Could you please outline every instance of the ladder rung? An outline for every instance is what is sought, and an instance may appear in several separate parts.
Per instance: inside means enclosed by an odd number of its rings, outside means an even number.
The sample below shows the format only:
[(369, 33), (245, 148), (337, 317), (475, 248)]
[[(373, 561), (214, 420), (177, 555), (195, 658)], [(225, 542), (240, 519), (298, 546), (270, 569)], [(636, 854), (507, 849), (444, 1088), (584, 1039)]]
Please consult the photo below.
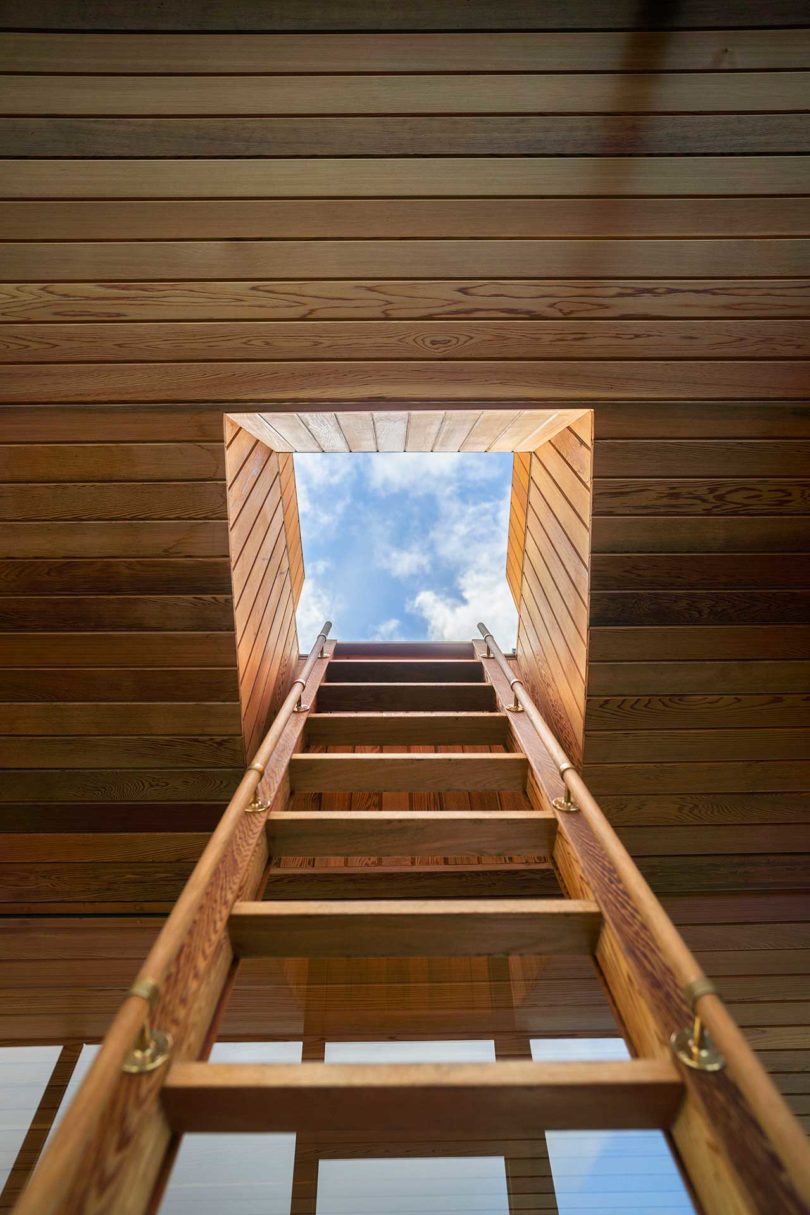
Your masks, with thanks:
[(173, 1066), (161, 1091), (165, 1111), (174, 1133), (236, 1132), (240, 1133), (293, 1132), (317, 1134), (369, 1134), (391, 1138), (450, 1138), (461, 1135), (526, 1138), (551, 1130), (668, 1129), (676, 1117), (683, 1086), (674, 1065), (664, 1060), (634, 1060), (617, 1062), (561, 1063), (523, 1062), (439, 1064), (234, 1064), (178, 1063)]
[(330, 682), (396, 683), (431, 682), (465, 682), (484, 683), (484, 670), (481, 662), (476, 659), (464, 659), (460, 660), (444, 659), (434, 660), (399, 658), (363, 660), (359, 659), (331, 660), (327, 668), (325, 679)]
[(411, 642), (343, 642), (337, 641), (333, 655), (333, 659), (354, 658), (372, 658), (445, 659), (475, 659), (475, 650), (472, 642), (459, 643)]
[(594, 952), (601, 926), (601, 913), (593, 902), (567, 899), (490, 899), (345, 901), (309, 900), (264, 903), (254, 902), (236, 903), (227, 924), (232, 943), (239, 956), (268, 957), (394, 957), (589, 954)]
[(319, 711), (391, 710), (442, 711), (467, 710), (492, 711), (497, 707), (494, 689), (489, 683), (332, 683), (324, 682), (318, 691), (316, 704)]
[(306, 740), (311, 743), (327, 745), (424, 745), (437, 746), (449, 744), (470, 745), (504, 745), (509, 738), (509, 722), (505, 713), (464, 711), (453, 713), (413, 712), (352, 713), (310, 713), (306, 725)]
[(292, 756), (289, 769), (292, 790), (325, 791), (373, 791), (377, 792), (524, 791), (526, 784), (528, 767), (525, 755), (514, 753), (457, 753), (443, 754), (407, 753), (331, 754), (306, 753)]
[(430, 812), (392, 811), (298, 812), (285, 810), (271, 815), (266, 824), (272, 855), (317, 856), (364, 856), (372, 846), (375, 856), (429, 856), (550, 854), (556, 832), (557, 820), (553, 814), (531, 810), (523, 812), (486, 811), (446, 811)]

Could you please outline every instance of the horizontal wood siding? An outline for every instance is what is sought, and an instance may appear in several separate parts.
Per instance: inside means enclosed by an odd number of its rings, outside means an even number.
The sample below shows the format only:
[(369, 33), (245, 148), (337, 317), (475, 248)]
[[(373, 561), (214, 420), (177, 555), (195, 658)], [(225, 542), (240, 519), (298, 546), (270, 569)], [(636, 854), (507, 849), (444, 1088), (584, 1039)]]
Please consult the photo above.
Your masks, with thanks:
[[(212, 414), (203, 425), (193, 412), (176, 411), (167, 441), (132, 442), (128, 426), (112, 409), (99, 428), (74, 413), (52, 431), (48, 415), (29, 410), (0, 447), (0, 499), (5, 518), (0, 576), (0, 764), (3, 768), (2, 818), (10, 835), (0, 868), (0, 905), (6, 911), (42, 912), (104, 906), (137, 909), (168, 905), (178, 894), (244, 763), (230, 579), (222, 419)], [(120, 841), (114, 856), (103, 858), (87, 833), (97, 829)], [(143, 835), (159, 823), (164, 836)]]
[[(595, 560), (590, 608), (590, 661), (584, 749), (585, 775), (636, 856), (662, 889), (675, 890), (688, 881), (693, 889), (774, 889), (806, 884), (808, 850), (805, 746), (808, 670), (805, 628), (810, 602), (807, 590), (793, 589), (792, 564), (810, 553), (803, 481), (794, 475), (804, 463), (803, 439), (679, 439), (660, 418), (658, 439), (616, 438), (597, 412), (594, 454), (593, 545)], [(769, 560), (766, 580), (759, 580), (756, 563)], [(634, 559), (631, 584), (623, 570)], [(715, 560), (722, 562), (723, 581), (719, 583)], [(667, 587), (660, 581), (665, 562)]]

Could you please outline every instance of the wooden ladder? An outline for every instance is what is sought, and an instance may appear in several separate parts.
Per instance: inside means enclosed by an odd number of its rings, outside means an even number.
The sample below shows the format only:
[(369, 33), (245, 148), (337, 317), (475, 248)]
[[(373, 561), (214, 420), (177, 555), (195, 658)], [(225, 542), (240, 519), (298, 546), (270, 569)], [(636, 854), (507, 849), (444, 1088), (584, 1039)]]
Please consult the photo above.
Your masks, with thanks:
[[(532, 702), (521, 681), (483, 625), (484, 642), (455, 646), (334, 645), (326, 624), (104, 1040), (97, 1058), (16, 1209), (22, 1215), (111, 1212), (127, 1215), (156, 1210), (181, 1135), (188, 1132), (292, 1132), (317, 1138), (335, 1130), (360, 1139), (471, 1137), (499, 1142), (556, 1129), (657, 1128), (668, 1132), (700, 1208), (712, 1214), (807, 1212), (810, 1166), (802, 1132)], [(539, 1063), (526, 1058), (478, 1064), (227, 1064), (206, 1062), (241, 959), (553, 955), (590, 955), (602, 975), (633, 1058), (622, 1062)], [(505, 858), (523, 854), (551, 857), (566, 898), (515, 896), (508, 863), (487, 873), (487, 892), (462, 896), (449, 866), (426, 898), (423, 871), (385, 872), (383, 894), (354, 870), (310, 869), (303, 874), (307, 898), (293, 898), (278, 859), (472, 855)], [(502, 794), (501, 808), (450, 810), (387, 809), (333, 810), (296, 808), (302, 795), (336, 791), (398, 794), (462, 792)], [(537, 875), (520, 878), (536, 890)]]

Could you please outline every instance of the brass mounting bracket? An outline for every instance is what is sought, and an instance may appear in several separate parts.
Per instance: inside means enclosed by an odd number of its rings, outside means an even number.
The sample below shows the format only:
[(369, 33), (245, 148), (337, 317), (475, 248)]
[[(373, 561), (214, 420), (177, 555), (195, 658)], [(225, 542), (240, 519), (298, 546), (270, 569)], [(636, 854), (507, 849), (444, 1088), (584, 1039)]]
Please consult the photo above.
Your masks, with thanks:
[(510, 705), (504, 705), (504, 707), (507, 711), (515, 714), (525, 712), (517, 697), (515, 690), (515, 686), (519, 684), (522, 686), (522, 680), (515, 678), (508, 683), (513, 694), (513, 703)]
[(714, 984), (704, 975), (687, 985), (684, 994), (694, 1014), (693, 1024), (672, 1034), (670, 1041), (674, 1053), (681, 1063), (695, 1070), (710, 1072), (721, 1071), (727, 1062), (715, 1045), (703, 1023), (697, 1008), (697, 1004), (702, 995), (717, 994)]
[[(258, 796), (258, 784), (251, 801), (245, 808), (244, 813), (259, 813), (268, 810), (270, 804)], [(257, 762), (253, 762), (246, 771), (255, 771), (259, 773), (260, 780), (265, 771), (265, 766)]]
[(303, 680), (299, 679), (292, 682), (294, 687), (297, 683), (301, 687), (301, 691), (292, 712), (298, 714), (308, 712), (311, 707), (311, 704), (304, 704), (302, 699), (305, 688), (305, 684)]
[(149, 1010), (142, 1026), (136, 1043), (122, 1064), (122, 1070), (129, 1074), (144, 1074), (155, 1070), (160, 1067), (169, 1059), (173, 1042), (170, 1034), (155, 1028), (151, 1023), (159, 994), (159, 985), (149, 978), (139, 980), (130, 988), (128, 995), (143, 998), (148, 1002)]
[(564, 780), (564, 775), (566, 771), (575, 769), (575, 765), (569, 761), (564, 761), (559, 767), (558, 771), (560, 776), (563, 780), (564, 790), (564, 796), (560, 797), (554, 798), (552, 802), (553, 808), (559, 812), (566, 813), (574, 813), (579, 812), (579, 808), (571, 797), (570, 791)]

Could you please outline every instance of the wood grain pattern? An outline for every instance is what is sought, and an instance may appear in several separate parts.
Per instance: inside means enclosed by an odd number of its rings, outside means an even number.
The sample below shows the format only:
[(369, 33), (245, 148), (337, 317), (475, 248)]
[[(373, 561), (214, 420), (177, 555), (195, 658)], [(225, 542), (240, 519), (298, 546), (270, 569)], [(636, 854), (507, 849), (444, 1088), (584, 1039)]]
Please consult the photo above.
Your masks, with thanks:
[(697, 115), (536, 115), (532, 114), (482, 115), (472, 124), (466, 116), (300, 117), (70, 117), (48, 118), (13, 117), (0, 119), (0, 153), (4, 157), (60, 157), (68, 145), (77, 156), (92, 158), (305, 157), (508, 156), (610, 156), (623, 154), (629, 147), (644, 155), (712, 154), (721, 146), (730, 155), (806, 153), (810, 136), (810, 118), (805, 114), (705, 114)]
[(479, 1135), (516, 1136), (528, 1124), (575, 1129), (608, 1123), (612, 1127), (667, 1127), (676, 1111), (681, 1089), (670, 1063), (537, 1064), (507, 1061), (494, 1068), (488, 1064), (400, 1064), (396, 1069), (372, 1065), (322, 1064), (278, 1065), (176, 1064), (162, 1093), (165, 1110), (175, 1131), (277, 1131), (291, 1128), (328, 1133), (336, 1120), (348, 1130), (372, 1132), (384, 1125), (394, 1139), (408, 1133), (445, 1134), (449, 1118), (458, 1129)]
[(286, 74), (298, 72), (317, 74), (334, 71), (336, 55), (344, 72), (365, 74), (382, 71), (426, 72), (554, 72), (614, 70), (646, 70), (652, 60), (658, 71), (738, 69), (756, 70), (806, 68), (809, 50), (805, 30), (772, 30), (731, 30), (639, 32), (630, 43), (621, 33), (591, 31), (481, 34), (473, 32), (417, 35), (358, 34), (256, 35), (248, 39), (220, 35), (168, 34), (152, 37), (113, 32), (102, 39), (81, 34), (7, 33), (0, 55), (0, 70), (25, 73), (102, 74)]
[(227, 421), (226, 473), (228, 484), (229, 539), (231, 555), (241, 702), (246, 754), (252, 756), (264, 734), (268, 722), (285, 696), (299, 652), (294, 613), (303, 570), (296, 511), (294, 517), (289, 517), (294, 493), (291, 464), (285, 466), (286, 479), (284, 488), (279, 456), (243, 428)]
[(590, 419), (580, 435), (569, 426), (531, 455), (527, 485), (527, 503), (524, 517), (520, 495), (513, 492), (512, 527), (522, 530), (523, 552), (517, 649), (520, 672), (542, 712), (576, 760), (581, 753), (586, 685), (586, 650), (588, 642), (588, 569), (590, 546)]
[(267, 824), (270, 855), (280, 854), (314, 856), (359, 856), (372, 839), (382, 855), (453, 855), (461, 845), (471, 855), (511, 856), (523, 852), (550, 855), (556, 824), (555, 817), (533, 810), (516, 813), (497, 811), (384, 812), (379, 811), (313, 812), (287, 810), (271, 816)]
[(647, 319), (807, 318), (810, 314), (810, 282), (806, 278), (756, 279), (629, 279), (624, 275), (615, 280), (482, 279), (436, 280), (431, 273), (426, 279), (267, 281), (254, 279), (193, 281), (0, 283), (0, 313), (6, 321), (140, 321), (274, 319), (431, 319), (461, 317), (558, 319), (562, 318)]
[[(115, 241), (127, 240), (206, 241), (221, 239), (381, 239), (524, 239), (620, 237), (638, 240), (662, 237), (808, 236), (810, 229), (805, 198), (784, 198), (775, 209), (766, 197), (693, 198), (644, 197), (621, 199), (424, 198), (365, 200), (361, 211), (353, 201), (334, 199), (257, 200), (243, 199), (24, 201), (0, 201), (0, 222), (8, 241), (36, 241), (46, 230), (52, 240)], [(190, 87), (194, 78), (167, 77), (129, 83), (146, 87), (150, 99), (158, 86)], [(768, 99), (777, 99), (779, 86), (792, 76), (787, 72), (755, 79), (767, 90)], [(592, 77), (584, 76), (574, 91), (564, 84), (566, 98), (576, 105)], [(360, 85), (365, 78), (339, 77), (342, 101), (347, 103), (351, 84)], [(33, 82), (37, 99), (43, 97), (43, 80), (18, 76), (17, 82), (30, 88)], [(202, 86), (205, 98), (217, 93), (217, 78), (208, 77)], [(317, 92), (318, 78), (307, 78), (305, 98)], [(416, 101), (430, 86), (433, 78), (421, 76)], [(228, 98), (239, 96), (238, 79), (228, 80)], [(543, 86), (544, 77), (534, 76), (530, 86), (534, 92)], [(727, 89), (741, 78), (737, 74), (723, 78)], [(73, 88), (77, 81), (61, 76), (61, 83)], [(442, 79), (448, 85), (465, 78), (449, 76)], [(93, 77), (94, 98), (102, 81)], [(263, 89), (273, 85), (272, 78), (263, 77)], [(687, 77), (668, 77), (673, 86)], [(694, 97), (695, 77), (690, 79), (690, 97)], [(9, 78), (0, 76), (0, 94)], [(105, 77), (105, 86), (115, 85), (115, 78)], [(477, 97), (486, 79), (478, 78)], [(625, 77), (628, 84), (638, 77)]]
[(463, 900), (447, 902), (387, 900), (369, 904), (362, 901), (326, 903), (309, 902), (237, 903), (230, 917), (227, 931), (239, 956), (308, 956), (317, 948), (325, 956), (347, 957), (452, 956), (503, 954), (589, 953), (594, 949), (600, 926), (600, 914), (594, 903), (574, 900), (502, 900), (491, 898), (483, 901)]
[[(675, 358), (806, 357), (810, 351), (810, 321), (658, 322), (528, 322), (497, 320), (485, 321), (422, 322), (313, 321), (305, 327), (273, 322), (148, 324), (4, 325), (0, 331), (0, 361), (14, 363), (210, 361), (214, 353), (223, 361), (320, 358), (363, 359), (490, 358), (497, 355), (505, 360), (564, 356), (572, 359)], [(419, 250), (412, 251), (412, 270)]]
[(662, 74), (635, 72), (620, 76), (595, 72), (581, 75), (574, 90), (564, 74), (532, 72), (521, 74), (417, 74), (333, 76), (169, 75), (155, 77), (58, 75), (47, 78), (7, 74), (0, 81), (0, 110), (4, 115), (169, 116), (237, 116), (322, 115), (536, 114), (675, 113), (801, 111), (806, 103), (806, 79), (802, 72), (780, 71), (778, 75), (744, 71)]
[(322, 361), (154, 363), (76, 364), (67, 375), (62, 366), (51, 364), (6, 364), (0, 371), (0, 403), (61, 402), (66, 404), (117, 399), (123, 402), (208, 400), (213, 402), (322, 401), (366, 401), (373, 387), (380, 399), (478, 400), (484, 391), (491, 399), (580, 402), (587, 393), (593, 399), (690, 399), (699, 391), (708, 399), (805, 399), (808, 361), (637, 361), (625, 360), (572, 362), (560, 360), (384, 361)]
[[(527, 11), (521, 0), (503, 0), (496, 12), (482, 0), (415, 0), (405, 9), (390, 9), (356, 0), (280, 0), (269, 9), (258, 9), (248, 0), (230, 0), (225, 4), (210, 4), (202, 11), (186, 0), (146, 0), (135, 10), (109, 0), (89, 0), (78, 12), (67, 0), (5, 0), (2, 17), (6, 28), (32, 30), (94, 30), (206, 32), (295, 32), (304, 29), (314, 32), (532, 30), (636, 30), (638, 13), (632, 0), (550, 0), (540, 8)], [(655, 13), (650, 23), (658, 30), (782, 26), (803, 26), (806, 12), (799, 0), (775, 0), (771, 5), (752, 4), (743, 0), (685, 0), (676, 11)]]
[(810, 173), (800, 156), (746, 156), (548, 157), (381, 157), (358, 160), (343, 158), (163, 159), (46, 159), (40, 160), (8, 159), (8, 172), (0, 184), (0, 198), (65, 199), (87, 198), (286, 197), (310, 196), (355, 198), (369, 196), (422, 197), (429, 170), (432, 195), (531, 196), (591, 197), (595, 190), (606, 197), (740, 194), (809, 195)]

